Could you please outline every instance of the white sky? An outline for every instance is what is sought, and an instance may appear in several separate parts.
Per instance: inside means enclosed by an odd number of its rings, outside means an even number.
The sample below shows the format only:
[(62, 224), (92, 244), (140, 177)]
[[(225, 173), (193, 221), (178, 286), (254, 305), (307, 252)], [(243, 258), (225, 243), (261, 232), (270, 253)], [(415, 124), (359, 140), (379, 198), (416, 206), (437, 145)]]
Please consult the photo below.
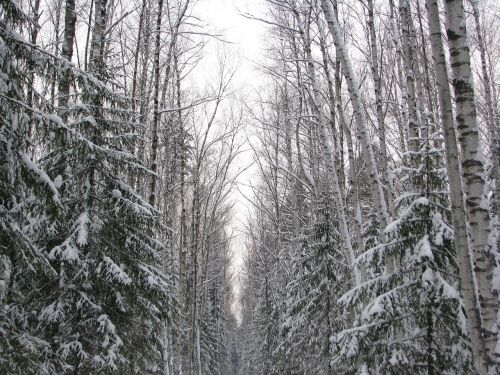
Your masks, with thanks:
[[(263, 43), (265, 30), (265, 25), (260, 22), (243, 17), (239, 13), (248, 13), (256, 15), (262, 14), (263, 4), (258, 0), (201, 0), (195, 6), (195, 14), (208, 23), (208, 28), (211, 33), (222, 34), (222, 39), (231, 43), (227, 46), (230, 52), (230, 56), (234, 56), (232, 63), (239, 65), (233, 82), (233, 86), (239, 97), (243, 96), (251, 100), (262, 81), (262, 73), (255, 69), (253, 62), (262, 61), (265, 52)], [(235, 190), (232, 195), (232, 199), (235, 203), (234, 214), (230, 230), (237, 236), (232, 242), (233, 266), (235, 273), (235, 278), (233, 282), (233, 291), (237, 297), (240, 292), (238, 279), (238, 275), (243, 265), (245, 249), (245, 237), (242, 233), (248, 220), (251, 209), (250, 205), (240, 191), (247, 197), (251, 197), (252, 193), (249, 187), (249, 181), (255, 178), (254, 168), (250, 168), (239, 177), (239, 191)], [(201, 65), (205, 70), (216, 63), (217, 48), (221, 48), (219, 42), (211, 41), (205, 50), (205, 60), (212, 60), (212, 63), (205, 61)], [(247, 151), (241, 154), (234, 163), (239, 167), (244, 167), (253, 164), (253, 154), (247, 145)], [(238, 317), (240, 303), (236, 302), (233, 308)], [(243, 137), (247, 136), (251, 137), (251, 129), (245, 129)]]

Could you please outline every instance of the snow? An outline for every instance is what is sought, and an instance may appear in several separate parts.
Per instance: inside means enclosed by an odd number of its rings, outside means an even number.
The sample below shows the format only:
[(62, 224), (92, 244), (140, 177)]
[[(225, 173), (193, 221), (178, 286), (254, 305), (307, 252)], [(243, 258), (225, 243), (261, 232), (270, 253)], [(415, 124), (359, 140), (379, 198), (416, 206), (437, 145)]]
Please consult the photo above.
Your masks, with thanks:
[(88, 358), (88, 353), (87, 353), (83, 350), (83, 346), (81, 342), (77, 340), (76, 340), (61, 344), (60, 345), (58, 351), (59, 354), (64, 358), (68, 358), (71, 354), (76, 353), (78, 358), (81, 360)]
[(430, 268), (426, 268), (421, 277), (424, 287), (428, 286), (428, 285), (434, 281), (434, 273), (432, 269)]
[(56, 176), (56, 177), (53, 182), (54, 182), (54, 186), (58, 189), (62, 186), (63, 179), (61, 175), (60, 175)]
[(87, 212), (83, 212), (78, 218), (75, 222), (75, 226), (77, 231), (77, 238), (76, 243), (81, 246), (84, 246), (88, 244), (88, 227), (90, 223), (90, 219), (88, 214)]
[(117, 199), (122, 197), (122, 193), (117, 189), (113, 189), (112, 192), (112, 196)]
[(500, 293), (500, 267), (498, 266), (496, 266), (493, 273), (492, 284), (492, 290), (496, 291)]
[(53, 199), (55, 203), (60, 203), (59, 194), (58, 189), (55, 184), (44, 171), (37, 166), (26, 153), (21, 154), (21, 159), (26, 167), (34, 173), (35, 173), (39, 180), (49, 187), (53, 194)]
[(381, 304), (381, 300), (377, 298), (373, 302), (367, 311), (363, 312), (362, 319), (366, 321), (367, 321), (371, 320), (374, 315), (382, 314), (385, 310)]
[(64, 306), (60, 300), (50, 304), (46, 307), (42, 309), (37, 319), (42, 322), (50, 322), (50, 323), (62, 321), (65, 316), (64, 310)]
[(62, 260), (69, 261), (75, 261), (79, 259), (79, 249), (74, 242), (72, 237), (68, 237), (61, 245), (53, 247), (48, 256), (49, 259), (56, 259), (58, 258)]
[(434, 258), (430, 242), (427, 234), (423, 238), (418, 241), (415, 247), (415, 252), (417, 255), (420, 262), (428, 260), (432, 261)]
[(159, 270), (155, 269), (151, 266), (143, 264), (138, 266), (144, 273), (146, 277), (145, 280), (150, 288), (157, 289), (167, 293), (169, 286), (166, 281), (165, 276)]
[(128, 274), (108, 256), (103, 257), (104, 266), (104, 270), (111, 279), (125, 285), (129, 285), (132, 281)]
[(460, 294), (458, 291), (439, 275), (439, 283), (441, 286), (442, 290), (441, 294), (442, 298), (446, 299), (450, 299), (459, 300), (460, 298)]

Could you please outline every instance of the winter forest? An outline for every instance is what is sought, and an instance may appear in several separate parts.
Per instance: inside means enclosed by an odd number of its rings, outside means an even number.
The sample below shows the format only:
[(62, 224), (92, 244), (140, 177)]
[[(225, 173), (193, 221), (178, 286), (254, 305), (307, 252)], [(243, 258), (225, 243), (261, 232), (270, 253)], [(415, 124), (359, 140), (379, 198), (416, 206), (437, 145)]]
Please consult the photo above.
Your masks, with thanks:
[(500, 190), (500, 3), (489, 0), (0, 0), (0, 374), (325, 375), (496, 375), (500, 374), (500, 253), (498, 249)]

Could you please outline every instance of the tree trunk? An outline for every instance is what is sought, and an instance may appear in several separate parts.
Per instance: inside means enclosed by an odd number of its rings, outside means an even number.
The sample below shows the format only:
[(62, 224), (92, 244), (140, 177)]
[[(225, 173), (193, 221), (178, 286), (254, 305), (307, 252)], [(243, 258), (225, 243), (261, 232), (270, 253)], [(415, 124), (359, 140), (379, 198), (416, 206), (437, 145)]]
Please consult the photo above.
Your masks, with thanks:
[(464, 11), (463, 0), (447, 0), (445, 4), (446, 30), (448, 42), (452, 75), (452, 81), (455, 97), (456, 119), (462, 156), (461, 161), (465, 195), (466, 209), (468, 216), (471, 233), (471, 248), (475, 262), (475, 272), (478, 286), (482, 323), (482, 333), (485, 344), (487, 366), (491, 372), (498, 373), (499, 369), (495, 351), (498, 340), (497, 314), (499, 305), (497, 297), (493, 292), (492, 283), (495, 266), (495, 255), (491, 250), (490, 240), (491, 226), (488, 209), (487, 188), (482, 150), (480, 143), (476, 112), (469, 48), (467, 39), (466, 22)]
[[(492, 96), (492, 84), (488, 72), (486, 52), (486, 48), (483, 37), (480, 21), (480, 17), (478, 0), (470, 0), (472, 7), (475, 23), (478, 42), (481, 61), (481, 68), (484, 92), (485, 97), (486, 115), (487, 124), (490, 137), (490, 155), (493, 172), (493, 177), (495, 181), (495, 190), (494, 194), (495, 198), (494, 204), (497, 217), (499, 216), (500, 206), (500, 132), (499, 115)], [(497, 227), (497, 236), (500, 229)]]
[(426, 0), (429, 28), (433, 58), (435, 67), (438, 91), (439, 107), (445, 142), (446, 165), (448, 173), (454, 233), (454, 244), (459, 264), (459, 271), (461, 282), (461, 289), (467, 315), (468, 329), (470, 333), (475, 369), (482, 375), (486, 374), (484, 342), (481, 336), (481, 321), (475, 289), (471, 255), (467, 234), (462, 182), (460, 174), (459, 156), (454, 125), (451, 96), (448, 78), (448, 73), (442, 40), (438, 5), (437, 0)]
[[(33, 7), (33, 17), (32, 15), (33, 22), (31, 34), (30, 39), (31, 44), (36, 45), (37, 41), (38, 34), (40, 27), (38, 23), (40, 15), (39, 10), (40, 4), (40, 0), (35, 0)], [(28, 87), (27, 98), (27, 102), (28, 108), (33, 108), (34, 97), (35, 93), (34, 89), (35, 81), (35, 77), (34, 66), (30, 62), (29, 67), (29, 77), (30, 87)], [(33, 120), (30, 120), (27, 125), (25, 132), (27, 141), (31, 139), (32, 129), (33, 125)], [(29, 146), (28, 142), (26, 142), (25, 147), (28, 148)]]
[[(75, 13), (75, 0), (67, 0), (65, 10), (65, 22), (63, 46), (62, 45), (61, 57), (71, 62), (73, 55), (73, 51), (75, 35), (76, 14)], [(70, 69), (68, 68), (63, 71), (63, 74), (59, 82), (58, 91), (58, 108), (59, 116), (66, 122), (68, 115), (68, 107), (70, 87), (71, 82), (70, 79)], [(64, 144), (64, 133), (62, 129), (58, 129), (56, 137), (57, 143), (61, 148)]]
[(420, 118), (417, 105), (415, 85), (415, 71), (419, 69), (413, 56), (413, 52), (412, 44), (410, 40), (413, 36), (410, 31), (411, 14), (410, 12), (408, 0), (400, 0), (400, 8), (402, 35), (402, 42), (404, 69), (406, 73), (407, 102), (409, 115), (408, 132), (408, 148), (410, 152), (417, 152), (419, 148), (418, 141), (419, 137), (418, 129), (421, 127)]
[(354, 76), (354, 70), (353, 70), (339, 25), (332, 8), (328, 0), (321, 0), (322, 9), (335, 45), (338, 56), (342, 64), (342, 71), (346, 80), (353, 108), (356, 121), (358, 134), (362, 145), (365, 162), (369, 171), (370, 179), (372, 186), (372, 197), (376, 210), (380, 226), (384, 227), (388, 224), (390, 220), (384, 195), (383, 185), (378, 174), (376, 163), (371, 143), (369, 141), (369, 135), (363, 108), (357, 82)]
[(373, 0), (367, 0), (368, 16), (367, 24), (368, 24), (370, 40), (371, 66), (371, 70), (374, 87), (376, 110), (376, 114), (378, 130), (379, 143), (381, 155), (381, 172), (384, 186), (386, 190), (387, 200), (391, 209), (391, 214), (394, 215), (394, 208), (392, 192), (390, 185), (390, 178), (388, 166), (388, 160), (383, 109), (382, 100), (382, 90), (380, 78), (381, 76), (381, 69), (379, 69), (378, 52), (375, 28), (374, 19), (374, 9)]
[(395, 13), (395, 8), (393, 0), (389, 0), (390, 18), (390, 31), (392, 35), (391, 39), (395, 49), (396, 54), (395, 57), (395, 65), (398, 85), (400, 92), (400, 96), (396, 91), (395, 100), (397, 100), (398, 107), (397, 114), (401, 111), (401, 116), (398, 115), (398, 120), (402, 120), (402, 124), (398, 124), (398, 128), (400, 135), (401, 150), (406, 153), (407, 148), (405, 131), (408, 132), (407, 125), (409, 123), (408, 104), (408, 92), (405, 81), (403, 78), (403, 70), (401, 64), (403, 57), (401, 42), (400, 29), (398, 25)]
[(361, 277), (358, 269), (354, 262), (356, 257), (353, 249), (347, 222), (347, 216), (344, 204), (344, 198), (339, 183), (334, 157), (334, 152), (328, 139), (328, 130), (325, 124), (324, 117), (320, 110), (321, 94), (316, 81), (315, 74), (314, 64), (311, 53), (311, 44), (309, 36), (309, 25), (306, 24), (301, 32), (304, 43), (307, 67), (307, 71), (312, 89), (311, 101), (311, 105), (313, 113), (319, 126), (319, 133), (321, 146), (326, 160), (329, 177), (328, 180), (333, 191), (336, 202), (336, 207), (341, 227), (342, 238), (345, 248), (347, 261), (353, 271), (354, 276), (353, 285), (358, 286), (361, 282)]
[(163, 0), (159, 0), (158, 3), (156, 31), (154, 62), (154, 85), (153, 108), (152, 138), (150, 168), (153, 173), (151, 176), (150, 185), (150, 192), (149, 201), (150, 205), (154, 207), (156, 198), (157, 164), (158, 142), (159, 109), (159, 96), (160, 74), (160, 57), (161, 35)]

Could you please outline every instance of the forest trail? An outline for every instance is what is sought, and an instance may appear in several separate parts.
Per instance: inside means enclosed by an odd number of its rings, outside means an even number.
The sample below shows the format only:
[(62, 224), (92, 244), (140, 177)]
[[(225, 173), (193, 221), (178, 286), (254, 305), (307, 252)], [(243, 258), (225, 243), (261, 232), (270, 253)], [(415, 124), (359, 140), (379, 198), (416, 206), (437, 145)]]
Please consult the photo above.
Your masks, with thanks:
[(174, 0), (1, 0), (0, 5), (0, 374), (173, 374), (177, 375), (394, 374), (499, 374), (499, 266), (498, 231), (500, 154), (499, 97), (500, 58), (499, 7), (493, 0)]

